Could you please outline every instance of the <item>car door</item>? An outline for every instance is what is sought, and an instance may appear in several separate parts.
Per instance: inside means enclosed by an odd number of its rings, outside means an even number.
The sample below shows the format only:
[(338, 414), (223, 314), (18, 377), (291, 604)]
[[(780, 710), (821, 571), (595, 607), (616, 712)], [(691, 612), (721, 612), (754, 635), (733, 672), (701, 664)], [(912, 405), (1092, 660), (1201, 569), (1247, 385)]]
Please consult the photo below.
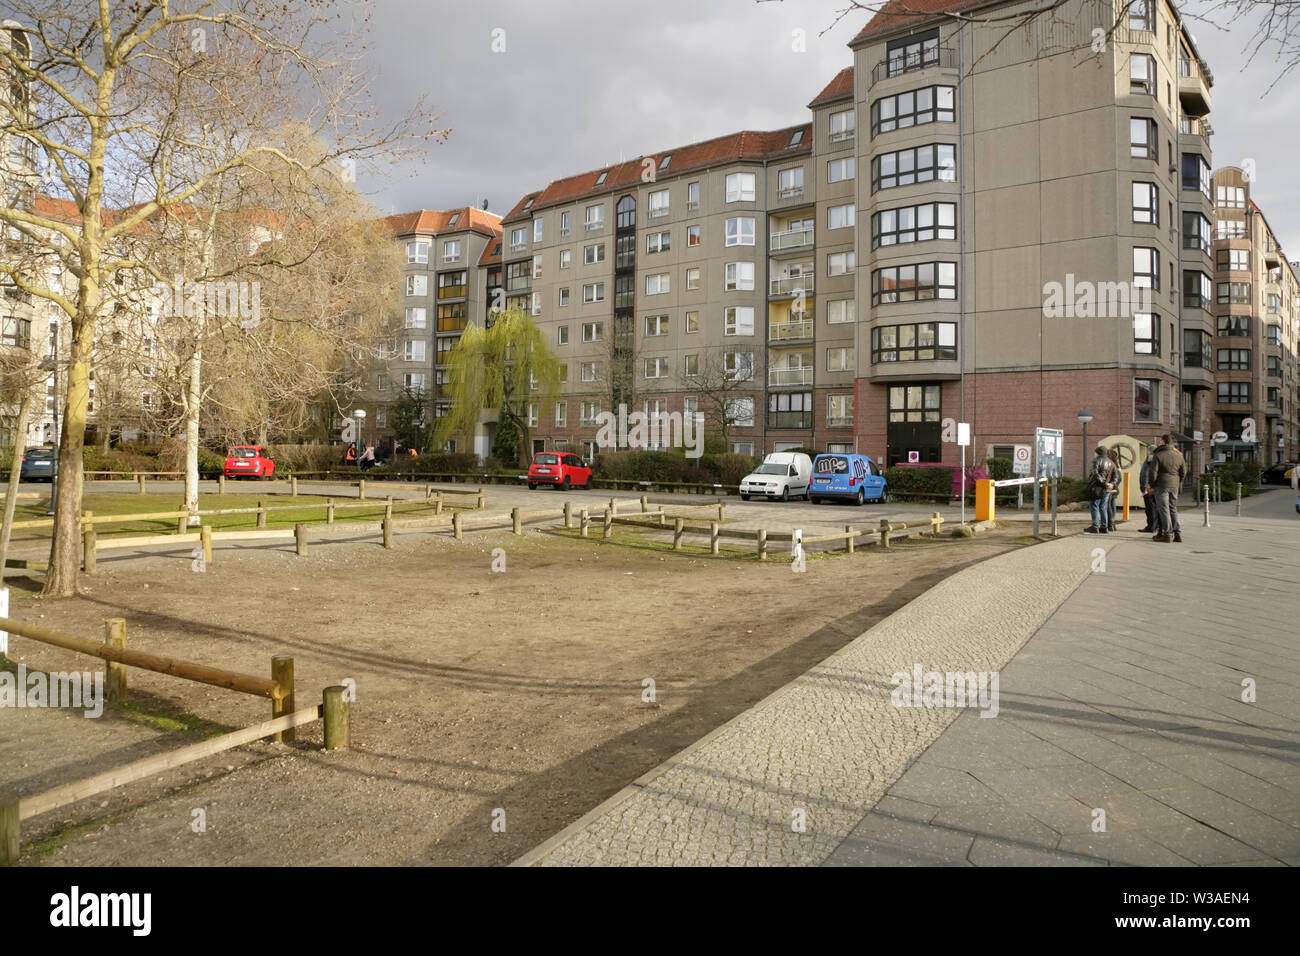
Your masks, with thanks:
[(885, 480), (882, 475), (878, 465), (873, 461), (868, 459), (866, 465), (868, 473), (867, 481), (867, 496), (873, 498), (879, 498), (883, 496), (885, 484)]

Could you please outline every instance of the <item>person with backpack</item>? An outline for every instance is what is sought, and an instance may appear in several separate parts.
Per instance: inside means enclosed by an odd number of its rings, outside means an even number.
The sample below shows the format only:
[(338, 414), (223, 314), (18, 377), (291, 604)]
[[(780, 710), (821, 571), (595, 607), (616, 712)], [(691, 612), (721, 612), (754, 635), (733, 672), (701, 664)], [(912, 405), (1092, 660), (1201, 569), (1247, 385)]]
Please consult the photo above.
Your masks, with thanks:
[(1108, 533), (1107, 522), (1107, 501), (1116, 484), (1117, 476), (1117, 468), (1108, 456), (1104, 446), (1098, 445), (1089, 471), (1088, 492), (1092, 525), (1085, 529), (1085, 533), (1100, 534)]
[(1159, 525), (1158, 533), (1152, 537), (1153, 541), (1165, 543), (1182, 543), (1181, 530), (1177, 510), (1177, 497), (1187, 471), (1185, 458), (1172, 443), (1172, 435), (1167, 433), (1160, 437), (1160, 445), (1153, 454), (1149, 472), (1149, 486), (1145, 490), (1154, 494)]

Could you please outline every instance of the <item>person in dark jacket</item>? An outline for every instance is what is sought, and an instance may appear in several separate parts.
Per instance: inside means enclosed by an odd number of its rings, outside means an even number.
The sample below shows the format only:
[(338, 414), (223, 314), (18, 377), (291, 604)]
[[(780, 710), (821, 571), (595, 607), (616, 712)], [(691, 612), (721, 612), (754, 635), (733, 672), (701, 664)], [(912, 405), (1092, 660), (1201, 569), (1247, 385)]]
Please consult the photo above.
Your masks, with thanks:
[(1107, 533), (1116, 532), (1115, 523), (1116, 500), (1123, 487), (1123, 469), (1120, 463), (1118, 446), (1114, 446), (1107, 450), (1107, 456), (1114, 467), (1114, 486), (1107, 497), (1105, 511)]
[(1172, 434), (1161, 435), (1160, 444), (1153, 455), (1149, 468), (1149, 485), (1147, 489), (1155, 494), (1159, 530), (1152, 541), (1182, 543), (1180, 524), (1177, 511), (1178, 494), (1186, 474), (1186, 463), (1184, 457), (1172, 443)]
[(1146, 525), (1141, 529), (1141, 533), (1151, 533), (1156, 531), (1158, 526), (1158, 519), (1156, 513), (1155, 496), (1149, 492), (1150, 478), (1150, 464), (1157, 445), (1149, 443), (1146, 450), (1146, 458), (1140, 470), (1139, 481), (1139, 486), (1142, 490), (1146, 515)]
[(1085, 533), (1107, 533), (1107, 502), (1117, 480), (1117, 469), (1108, 456), (1104, 447), (1099, 445), (1095, 450), (1095, 456), (1090, 466), (1088, 489), (1092, 522), (1091, 526), (1085, 529)]

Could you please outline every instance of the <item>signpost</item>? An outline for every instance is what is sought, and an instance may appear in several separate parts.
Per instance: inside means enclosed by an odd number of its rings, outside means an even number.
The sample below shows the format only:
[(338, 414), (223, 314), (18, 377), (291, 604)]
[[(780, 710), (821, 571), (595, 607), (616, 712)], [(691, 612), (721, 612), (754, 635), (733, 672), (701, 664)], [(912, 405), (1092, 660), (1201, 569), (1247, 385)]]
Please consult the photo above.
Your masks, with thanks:
[[(1037, 479), (1051, 479), (1049, 488), (1052, 504), (1053, 534), (1056, 528), (1055, 483), (1054, 479), (1059, 479), (1063, 473), (1063, 430), (1038, 427), (1035, 431), (1035, 475)], [(1038, 490), (1041, 482), (1035, 481), (1033, 534), (1036, 538), (1039, 533), (1039, 509)]]
[(1013, 474), (1027, 476), (1032, 474), (1032, 447), (1027, 444), (1022, 445), (1018, 444), (1013, 446), (1014, 450), (1013, 457)]
[(960, 488), (961, 510), (961, 524), (965, 526), (965, 489), (966, 467), (966, 448), (971, 444), (970, 423), (958, 423), (957, 427), (958, 431), (957, 436), (958, 443), (961, 448), (961, 473)]

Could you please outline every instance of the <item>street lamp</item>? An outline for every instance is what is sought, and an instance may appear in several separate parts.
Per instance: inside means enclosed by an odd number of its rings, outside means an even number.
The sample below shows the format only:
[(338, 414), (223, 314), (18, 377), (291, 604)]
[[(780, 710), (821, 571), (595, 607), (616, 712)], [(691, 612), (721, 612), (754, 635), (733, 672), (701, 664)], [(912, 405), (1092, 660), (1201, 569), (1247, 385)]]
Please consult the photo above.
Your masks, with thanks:
[(51, 355), (39, 365), (43, 369), (52, 370), (54, 381), (54, 394), (52, 418), (53, 424), (52, 435), (54, 447), (53, 459), (51, 465), (51, 490), (49, 506), (46, 515), (53, 516), (56, 509), (59, 454), (60, 443), (58, 411), (59, 391), (58, 358), (58, 320), (50, 320), (51, 339)]
[(1076, 417), (1082, 426), (1082, 442), (1083, 478), (1086, 480), (1088, 476), (1088, 454), (1090, 449), (1088, 447), (1088, 424), (1093, 420), (1094, 416), (1092, 412), (1085, 407), (1078, 412)]
[(364, 409), (357, 409), (352, 413), (357, 426), (358, 461), (360, 460), (360, 456), (364, 451), (365, 446), (364, 435), (364, 426), (367, 413)]

